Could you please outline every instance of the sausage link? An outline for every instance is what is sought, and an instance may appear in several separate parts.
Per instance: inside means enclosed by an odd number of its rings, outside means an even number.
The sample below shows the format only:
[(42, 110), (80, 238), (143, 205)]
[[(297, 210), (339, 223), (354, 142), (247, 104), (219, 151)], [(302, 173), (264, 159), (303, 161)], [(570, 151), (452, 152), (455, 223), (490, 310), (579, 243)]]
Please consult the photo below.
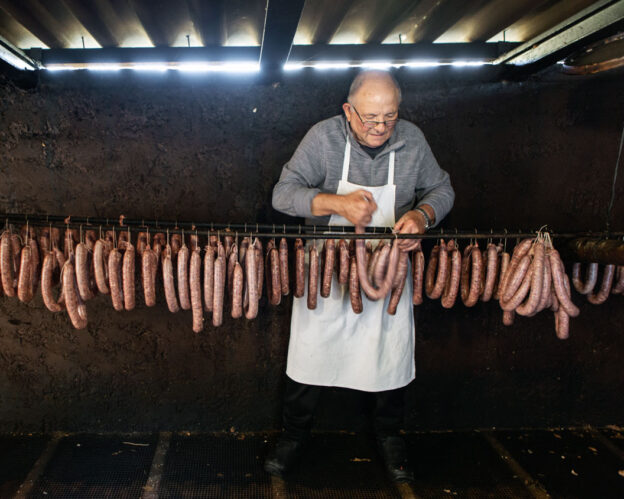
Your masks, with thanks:
[(526, 301), (517, 307), (516, 311), (519, 315), (528, 316), (532, 315), (535, 313), (540, 302), (543, 285), (545, 250), (543, 241), (539, 240), (533, 247), (533, 259), (531, 264), (532, 270), (532, 280), (529, 295)]
[(172, 253), (173, 256), (177, 256), (183, 244), (182, 238), (181, 234), (177, 233), (171, 235), (170, 240), (171, 249)]
[(503, 323), (505, 326), (509, 326), (513, 325), (515, 316), (515, 312), (513, 311), (503, 311)]
[(228, 235), (227, 234), (224, 238), (224, 247), (226, 255), (227, 256), (229, 257), (231, 250), (232, 247), (234, 243), (234, 236)]
[(143, 250), (141, 261), (142, 282), (143, 286), (145, 305), (148, 307), (153, 307), (156, 303), (156, 273), (158, 262), (156, 252), (146, 245)]
[(179, 311), (179, 306), (175, 289), (172, 256), (172, 250), (170, 244), (166, 244), (162, 258), (162, 263), (163, 285), (165, 294), (165, 298), (170, 312), (175, 313)]
[[(79, 241), (75, 230), (69, 228), (65, 230), (64, 241), (64, 247), (63, 245), (65, 259), (67, 260), (70, 254), (74, 252), (75, 244)], [(75, 267), (73, 267), (74, 271), (75, 273)]]
[(540, 301), (536, 310), (538, 312), (550, 307), (552, 299), (552, 279), (550, 265), (550, 260), (546, 257), (544, 251), (544, 256), (543, 263), (544, 267), (542, 283), (542, 287)]
[(15, 290), (17, 290), (18, 280), (20, 268), (21, 260), (21, 254), (22, 246), (20, 237), (16, 234), (11, 234), (11, 241), (13, 261), (13, 286)]
[(109, 276), (109, 285), (111, 293), (111, 297), (113, 306), (116, 311), (122, 311), (124, 307), (123, 287), (122, 280), (122, 255), (117, 248), (113, 248), (110, 253), (108, 258)]
[(413, 251), (412, 258), (413, 288), (413, 297), (412, 301), (413, 305), (420, 305), (423, 300), (422, 296), (425, 264), (424, 254), (420, 245)]
[(510, 278), (516, 272), (516, 268), (520, 263), (522, 259), (529, 251), (534, 239), (528, 238), (522, 241), (515, 247), (505, 273), (499, 283), (499, 300), (503, 299), (503, 294), (507, 286), (507, 282)]
[(262, 244), (260, 240), (256, 239), (254, 243), (256, 256), (257, 279), (258, 291), (258, 299), (260, 299), (262, 295), (263, 290), (264, 276), (264, 260)]
[(89, 284), (88, 249), (84, 243), (79, 243), (75, 249), (75, 270), (78, 287), (78, 291), (82, 300), (86, 301), (93, 298), (93, 294), (91, 292)]
[(492, 297), (498, 272), (498, 262), (499, 260), (497, 248), (493, 243), (489, 243), (486, 250), (487, 260), (487, 267), (483, 266), (486, 270), (485, 284), (481, 300), (484, 302), (488, 302)]
[(579, 316), (580, 310), (571, 301), (570, 291), (565, 288), (565, 278), (567, 278), (563, 263), (560, 258), (558, 251), (553, 248), (547, 252), (550, 259), (552, 279), (555, 291), (559, 304), (566, 312), (569, 316), (574, 317)]
[(350, 300), (353, 312), (356, 314), (360, 314), (363, 310), (363, 306), (359, 281), (357, 269), (357, 263), (355, 255), (350, 257), (349, 272), (349, 288)]
[[(367, 243), (367, 274), (368, 278), (371, 283), (375, 284), (375, 278), (374, 273), (378, 266), (379, 260), (381, 257), (382, 252), (387, 246), (384, 241), (380, 241), (373, 252)], [(379, 274), (383, 277), (384, 268), (381, 268)], [(390, 253), (386, 252), (386, 256)], [(387, 262), (384, 264), (387, 265)]]
[(531, 258), (529, 254), (525, 254), (517, 265), (513, 269), (511, 264), (505, 280), (505, 287), (502, 292), (501, 300), (506, 302), (510, 300), (512, 296), (514, 296), (516, 292), (523, 282), (531, 263)]
[[(466, 288), (462, 287), (462, 300), (465, 306), (470, 307), (474, 306), (477, 302), (481, 293), (481, 275), (483, 263), (482, 260), (482, 255), (476, 242), (472, 247), (469, 255), (470, 263), (470, 285)], [(464, 278), (462, 274), (462, 284), (464, 284)], [(467, 288), (467, 292), (463, 290)]]
[(201, 290), (201, 256), (199, 247), (195, 243), (195, 248), (191, 251), (189, 277), (190, 289), (190, 297), (192, 310), (193, 328), (193, 332), (198, 333), (202, 331), (204, 326), (203, 309)]
[(47, 309), (53, 312), (59, 312), (63, 310), (63, 307), (54, 299), (53, 284), (53, 276), (57, 262), (56, 258), (53, 252), (49, 251), (44, 254), (41, 276), (41, 291), (44, 303)]
[(598, 293), (592, 293), (587, 295), (588, 301), (593, 304), (600, 304), (604, 303), (607, 299), (610, 293), (614, 277), (615, 271), (615, 265), (605, 265), (604, 270), (602, 283)]
[(594, 262), (590, 263), (587, 265), (585, 282), (582, 281), (581, 274), (581, 262), (575, 262), (572, 267), (572, 282), (575, 288), (578, 293), (586, 295), (592, 292), (597, 282), (598, 276), (598, 263)]
[(128, 240), (126, 243), (126, 248), (123, 256), (122, 273), (122, 280), (124, 303), (125, 310), (133, 310), (135, 306), (135, 249), (132, 243)]
[(279, 250), (280, 273), (281, 293), (284, 296), (290, 293), (289, 281), (288, 262), (288, 247), (286, 239), (282, 238), (280, 241)]
[(307, 307), (312, 310), (316, 309), (317, 303), (319, 268), (319, 262), (318, 251), (314, 243), (312, 244), (309, 251), (309, 261), (308, 286)]
[(235, 319), (242, 317), (243, 307), (243, 272), (242, 267), (239, 262), (235, 262), (232, 281), (232, 293), (231, 316)]
[(498, 274), (498, 280), (494, 294), (494, 300), (500, 300), (500, 297), (502, 289), (502, 284), (505, 278), (509, 265), (511, 257), (508, 252), (502, 252), (500, 259), (500, 266)]
[(281, 301), (281, 282), (280, 267), (279, 254), (277, 248), (273, 247), (269, 253), (270, 277), (270, 284), (271, 282), (270, 291), (269, 299), (270, 305), (279, 305)]
[(300, 298), (304, 296), (305, 290), (305, 249), (302, 240), (298, 238), (295, 242), (295, 286), (294, 297)]
[(203, 282), (204, 290), (204, 307), (207, 312), (211, 312), (213, 309), (214, 283), (214, 266), (216, 247), (212, 246), (210, 245), (205, 246), (204, 265), (204, 278)]
[(141, 258), (145, 249), (149, 247), (148, 236), (149, 235), (145, 232), (139, 232), (137, 236), (136, 245), (136, 252)]
[(86, 309), (82, 303), (78, 292), (75, 272), (72, 255), (65, 263), (63, 267), (61, 280), (66, 308), (72, 324), (76, 329), (84, 329), (87, 325)]
[(258, 261), (256, 248), (256, 244), (251, 244), (247, 250), (245, 256), (245, 264), (246, 284), (245, 289), (247, 299), (244, 308), (246, 319), (253, 319), (257, 317), (259, 300), (258, 291)]
[(372, 259), (372, 265), (371, 263), (373, 277), (371, 283), (376, 286), (379, 286), (383, 281), (384, 276), (386, 273), (388, 266), (391, 247), (384, 244), (380, 251), (378, 253), (378, 257), (376, 260)]
[(612, 294), (622, 294), (624, 291), (624, 266), (617, 266), (617, 271), (616, 276), (617, 280), (611, 291)]
[(451, 253), (451, 267), (444, 291), (441, 298), (441, 303), (444, 308), (452, 308), (456, 300), (458, 294), (461, 276), (462, 264), (462, 258), (461, 253), (457, 247), (454, 247)]
[(188, 266), (189, 262), (189, 250), (184, 241), (179, 249), (177, 256), (177, 275), (178, 295), (180, 306), (183, 310), (189, 310), (191, 306), (189, 291)]
[(441, 239), (439, 246), (437, 273), (435, 284), (430, 294), (426, 295), (431, 299), (437, 299), (441, 297), (445, 287), (448, 274), (448, 252), (445, 241)]
[(321, 297), (326, 298), (330, 296), (333, 273), (335, 264), (335, 239), (326, 239), (324, 247), (324, 254), (321, 287), (320, 293)]
[(528, 271), (525, 273), (524, 278), (521, 284), (514, 295), (507, 301), (501, 299), (500, 304), (501, 308), (505, 311), (515, 311), (518, 307), (525, 299), (529, 291), (531, 284), (532, 280), (533, 268), (529, 267)]
[[(360, 285), (369, 299), (374, 301), (384, 297), (390, 292), (398, 266), (399, 254), (398, 238), (394, 240), (390, 254), (390, 260), (387, 267), (388, 269), (382, 283), (376, 289), (368, 279), (366, 265), (366, 246), (364, 239), (357, 239), (355, 243), (358, 273)], [(361, 234), (365, 234), (365, 228), (361, 226), (356, 226), (355, 232)]]
[(13, 267), (14, 267), (12, 251), (11, 236), (9, 232), (5, 230), (0, 239), (0, 267), (2, 286), (5, 295), (11, 297), (15, 296), (14, 279), (14, 274)]
[(104, 256), (106, 241), (99, 239), (94, 246), (94, 250), (93, 261), (96, 283), (99, 292), (103, 294), (109, 294), (110, 292), (107, 282), (107, 260)]
[(40, 250), (42, 257), (41, 255), (42, 260), (46, 253), (51, 251), (50, 228), (48, 227), (44, 227), (40, 229), (38, 237), (38, 242)]
[(230, 248), (227, 259), (227, 287), (229, 294), (230, 299), (232, 295), (233, 285), (233, 274), (235, 263), (239, 262), (238, 261), (238, 249), (237, 245), (233, 244)]
[(436, 244), (432, 249), (430, 253), (429, 259), (426, 270), (425, 279), (425, 293), (428, 297), (432, 294), (435, 284), (435, 279), (437, 271), (438, 264), (440, 251), (440, 245)]
[(223, 319), (223, 308), (225, 291), (226, 269), (225, 255), (219, 254), (215, 260), (214, 277), (213, 308), (212, 322), (214, 327), (222, 325)]
[(341, 284), (346, 284), (349, 282), (349, 278), (350, 262), (348, 245), (345, 239), (341, 239), (338, 244), (339, 260), (338, 283)]
[(17, 290), (18, 299), (24, 303), (27, 303), (31, 301), (33, 297), (32, 274), (32, 251), (30, 245), (25, 245), (21, 251), (21, 258)]
[(408, 252), (401, 251), (396, 274), (399, 278), (395, 278), (398, 283), (398, 285), (392, 290), (387, 309), (387, 313), (391, 315), (396, 315), (396, 310), (402, 295), (408, 271), (408, 264), (409, 256)]
[(189, 237), (189, 248), (192, 258), (192, 254), (195, 250), (195, 249), (199, 247), (199, 236), (196, 234), (190, 234)]
[(558, 339), (564, 340), (569, 338), (569, 316), (563, 307), (560, 307), (555, 314), (555, 323), (556, 335)]

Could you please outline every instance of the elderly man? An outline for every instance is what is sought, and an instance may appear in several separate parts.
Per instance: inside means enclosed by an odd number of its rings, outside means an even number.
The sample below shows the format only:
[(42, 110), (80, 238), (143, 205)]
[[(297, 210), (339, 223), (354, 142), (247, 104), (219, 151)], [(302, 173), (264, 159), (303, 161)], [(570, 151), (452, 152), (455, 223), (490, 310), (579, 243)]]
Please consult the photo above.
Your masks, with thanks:
[[(293, 216), (305, 217), (308, 224), (391, 226), (398, 233), (420, 234), (438, 223), (451, 209), (455, 197), (448, 174), (439, 167), (420, 129), (410, 122), (398, 118), (401, 90), (390, 73), (381, 71), (364, 71), (358, 74), (351, 85), (347, 102), (343, 105), (344, 115), (335, 116), (317, 124), (308, 132), (283, 170), (273, 192), (273, 208)], [(283, 413), (283, 432), (273, 451), (265, 460), (265, 470), (273, 475), (283, 476), (300, 457), (311, 427), (313, 415), (322, 386), (342, 387), (374, 393), (376, 401), (375, 428), (379, 449), (389, 475), (396, 481), (410, 481), (414, 476), (408, 465), (405, 444), (399, 434), (403, 418), (405, 387), (415, 378), (413, 308), (411, 302), (411, 283), (409, 278), (394, 317), (386, 313), (388, 299), (372, 301), (363, 296), (363, 313), (355, 314), (351, 308), (348, 289), (334, 280), (330, 296), (319, 300), (316, 310), (307, 309), (307, 297), (294, 298), (286, 373), (287, 377)], [(417, 244), (415, 240), (404, 239), (400, 241), (402, 251), (411, 251)]]

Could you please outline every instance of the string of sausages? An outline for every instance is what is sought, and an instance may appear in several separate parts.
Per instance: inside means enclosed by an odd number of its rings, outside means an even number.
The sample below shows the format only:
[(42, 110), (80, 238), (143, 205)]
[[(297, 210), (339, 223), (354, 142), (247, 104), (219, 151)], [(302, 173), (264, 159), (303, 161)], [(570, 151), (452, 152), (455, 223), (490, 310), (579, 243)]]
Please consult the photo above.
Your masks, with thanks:
[[(227, 312), (234, 318), (255, 319), (264, 288), (269, 305), (279, 305), (283, 296), (293, 293), (296, 298), (304, 297), (307, 288), (307, 307), (317, 308), (318, 298), (330, 297), (333, 278), (348, 291), (353, 313), (363, 312), (362, 290), (369, 300), (385, 299), (390, 294), (386, 313), (395, 314), (405, 286), (411, 256), (413, 293), (412, 304), (420, 305), (424, 294), (431, 300), (440, 299), (443, 308), (452, 308), (459, 297), (465, 306), (472, 307), (479, 301), (497, 300), (503, 311), (503, 324), (512, 325), (515, 315), (532, 316), (543, 310), (551, 310), (555, 315), (556, 335), (563, 340), (569, 336), (569, 318), (577, 316), (580, 310), (572, 303), (570, 280), (547, 232), (520, 241), (510, 255), (502, 243), (487, 242), (482, 250), (476, 238), (461, 251), (457, 240), (440, 240), (432, 247), (427, 266), (420, 242), (410, 254), (399, 249), (398, 241), (380, 241), (375, 248), (365, 240), (326, 239), (321, 250), (314, 243), (308, 247), (309, 270), (306, 284), (305, 245), (300, 237), (293, 244), (294, 276), (289, 271), (289, 246), (287, 240), (270, 238), (264, 246), (260, 238), (240, 237), (227, 233), (210, 236), (202, 249), (197, 234), (138, 233), (133, 244), (130, 231), (114, 231), (66, 229), (62, 237), (59, 228), (25, 226), (18, 232), (6, 229), (0, 237), (0, 290), (8, 297), (16, 296), (22, 302), (32, 301), (39, 283), (44, 304), (52, 313), (66, 310), (73, 327), (84, 329), (88, 321), (86, 302), (98, 294), (110, 295), (115, 311), (132, 310), (136, 307), (137, 281), (146, 307), (156, 306), (158, 290), (162, 289), (168, 311), (191, 310), (193, 331), (201, 332), (210, 313), (212, 326), (220, 326)], [(581, 265), (577, 263), (572, 266), (572, 282), (575, 289), (595, 304), (604, 303), (609, 294), (624, 294), (624, 267), (606, 265), (599, 289), (594, 293), (598, 280), (598, 264), (588, 264), (584, 282), (581, 276)]]

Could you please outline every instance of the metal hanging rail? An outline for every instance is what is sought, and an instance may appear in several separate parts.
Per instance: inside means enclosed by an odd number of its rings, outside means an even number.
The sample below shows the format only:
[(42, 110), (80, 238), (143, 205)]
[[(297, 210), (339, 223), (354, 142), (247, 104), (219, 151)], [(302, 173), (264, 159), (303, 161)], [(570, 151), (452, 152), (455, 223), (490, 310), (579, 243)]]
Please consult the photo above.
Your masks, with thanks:
[[(122, 216), (116, 219), (112, 218), (84, 217), (53, 215), (2, 213), (0, 217), (0, 223), (3, 219), (6, 224), (29, 224), (35, 226), (48, 226), (64, 228), (84, 229), (101, 227), (118, 232), (125, 231), (138, 232), (142, 231), (197, 234), (206, 235), (223, 235), (228, 232), (238, 236), (322, 239), (342, 237), (350, 239), (383, 239), (388, 238), (411, 239), (436, 239), (440, 238), (463, 239), (507, 239), (533, 237), (540, 231), (536, 230), (519, 230), (515, 231), (499, 230), (482, 231), (448, 230), (441, 229), (431, 230), (424, 234), (394, 234), (390, 227), (366, 227), (366, 234), (355, 234), (353, 226), (306, 225), (247, 223), (202, 223), (182, 221), (169, 221), (137, 219), (129, 219)], [(624, 238), (624, 232), (602, 232), (581, 231), (560, 233), (548, 232), (552, 238), (570, 239), (584, 237), (607, 239)]]

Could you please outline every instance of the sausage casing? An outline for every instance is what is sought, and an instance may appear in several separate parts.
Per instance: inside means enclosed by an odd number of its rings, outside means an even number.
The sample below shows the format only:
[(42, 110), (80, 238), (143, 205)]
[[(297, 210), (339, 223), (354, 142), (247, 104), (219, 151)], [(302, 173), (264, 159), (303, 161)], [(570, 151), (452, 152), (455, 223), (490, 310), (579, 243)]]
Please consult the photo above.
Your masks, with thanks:
[(318, 284), (319, 272), (319, 260), (318, 251), (315, 244), (311, 244), (309, 252), (309, 261), (308, 286), (307, 307), (312, 310), (316, 309), (317, 303)]
[(122, 311), (124, 308), (122, 269), (122, 254), (117, 248), (113, 248), (110, 253), (108, 258), (109, 276), (109, 284), (113, 306), (116, 311)]
[(305, 292), (305, 250), (304, 245), (301, 239), (296, 239), (295, 244), (295, 286), (294, 297), (300, 298), (304, 296)]
[(189, 310), (191, 306), (189, 291), (188, 267), (189, 263), (189, 248), (183, 243), (178, 252), (177, 257), (177, 276), (178, 294), (180, 306), (183, 310)]
[(289, 282), (288, 261), (288, 247), (286, 239), (282, 238), (279, 245), (280, 278), (281, 290), (282, 295), (288, 295), (290, 292)]
[(325, 298), (330, 297), (332, 280), (335, 263), (335, 239), (326, 239), (324, 246), (324, 254), (322, 276), (320, 295)]
[(202, 332), (204, 326), (203, 309), (201, 290), (201, 256), (199, 247), (196, 244), (194, 249), (191, 251), (189, 277), (190, 291), (190, 297), (192, 310), (193, 326), (193, 331), (196, 333)]
[(153, 307), (156, 303), (156, 272), (158, 264), (158, 259), (155, 251), (150, 248), (147, 244), (143, 249), (143, 253), (141, 257), (141, 264), (142, 280), (145, 304), (148, 307)]
[(165, 298), (170, 312), (174, 313), (180, 311), (175, 289), (172, 256), (172, 250), (170, 245), (166, 243), (162, 258), (162, 263), (163, 285), (165, 294)]
[(350, 300), (353, 312), (357, 314), (361, 313), (363, 310), (363, 306), (357, 268), (357, 263), (355, 255), (350, 256), (349, 273), (349, 288)]

